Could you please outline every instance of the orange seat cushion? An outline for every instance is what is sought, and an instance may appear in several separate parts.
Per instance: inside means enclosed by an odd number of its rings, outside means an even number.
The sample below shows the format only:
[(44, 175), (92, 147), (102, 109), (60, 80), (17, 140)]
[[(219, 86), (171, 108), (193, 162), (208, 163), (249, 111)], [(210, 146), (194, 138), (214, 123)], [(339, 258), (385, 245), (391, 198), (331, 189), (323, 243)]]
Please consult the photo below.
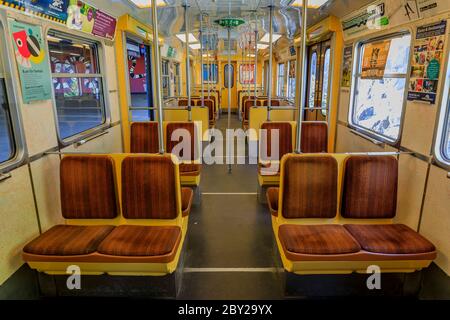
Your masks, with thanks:
[(98, 248), (98, 252), (102, 254), (118, 256), (157, 256), (170, 254), (176, 251), (181, 238), (181, 229), (176, 226), (146, 226), (122, 225), (115, 228), (102, 242)]
[(23, 250), (26, 253), (41, 255), (56, 255), (61, 256), (90, 254), (96, 251), (98, 246), (114, 228), (113, 226), (86, 226), (64, 225), (56, 225), (26, 245)]
[(378, 156), (352, 155), (345, 160), (341, 211), (341, 215), (346, 218), (365, 219), (393, 218), (396, 214), (398, 174), (398, 162), (396, 158), (391, 156)]
[(159, 153), (159, 145), (158, 136), (159, 138), (158, 129), (158, 122), (136, 122), (131, 124), (130, 135), (131, 135), (130, 148), (130, 153)]
[(280, 226), (279, 229), (278, 236), (285, 251), (293, 253), (325, 255), (330, 254), (338, 254), (355, 253), (360, 251), (360, 246), (350, 234), (346, 230), (342, 225), (296, 225), (286, 224)]
[(359, 243), (364, 250), (375, 253), (388, 254), (409, 254), (433, 252), (435, 249), (434, 245), (422, 236), (405, 225), (399, 224), (369, 225), (360, 225), (350, 224), (344, 226)]
[(64, 157), (61, 161), (60, 168), (61, 209), (63, 217), (67, 219), (111, 219), (116, 217), (118, 213), (116, 193), (115, 194), (114, 166), (112, 158), (106, 155), (93, 155), (85, 156), (72, 155)]

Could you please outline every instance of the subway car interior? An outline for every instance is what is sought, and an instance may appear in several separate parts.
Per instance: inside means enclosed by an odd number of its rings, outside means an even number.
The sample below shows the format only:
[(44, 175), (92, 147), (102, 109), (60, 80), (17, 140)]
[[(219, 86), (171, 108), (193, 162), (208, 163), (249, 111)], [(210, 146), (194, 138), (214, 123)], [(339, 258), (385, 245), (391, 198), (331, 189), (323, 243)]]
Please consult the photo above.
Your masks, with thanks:
[(427, 300), (450, 300), (450, 0), (11, 0), (0, 1), (0, 300), (69, 300), (76, 298), (121, 298), (179, 300), (309, 300), (346, 297)]

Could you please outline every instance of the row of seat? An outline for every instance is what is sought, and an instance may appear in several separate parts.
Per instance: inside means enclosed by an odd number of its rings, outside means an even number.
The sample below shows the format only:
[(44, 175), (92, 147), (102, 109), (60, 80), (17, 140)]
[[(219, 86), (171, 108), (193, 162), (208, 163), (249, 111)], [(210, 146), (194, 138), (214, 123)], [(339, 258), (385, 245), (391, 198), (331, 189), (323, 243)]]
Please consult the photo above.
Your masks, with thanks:
[[(248, 128), (249, 120), (250, 108), (257, 106), (256, 107), (268, 106), (268, 101), (267, 97), (262, 97), (244, 96), (243, 99), (243, 107), (241, 112), (242, 120), (242, 125), (244, 129)], [(271, 107), (278, 107), (281, 105), (281, 101), (276, 98), (272, 98), (274, 99), (271, 99)]]
[[(296, 122), (273, 122), (265, 122), (261, 125), (261, 129), (265, 130), (266, 134), (261, 134), (259, 141), (258, 179), (261, 186), (272, 185), (279, 185), (280, 159), (286, 154), (293, 153), (296, 137)], [(302, 122), (301, 137), (301, 149), (303, 153), (326, 153), (328, 149), (328, 126), (326, 122), (312, 122), (306, 121)], [(278, 154), (272, 154), (272, 143), (278, 144)], [(278, 141), (274, 142), (272, 140), (273, 131), (278, 131)]]
[(56, 225), (23, 247), (23, 258), (32, 268), (51, 274), (65, 274), (67, 266), (74, 264), (79, 266), (84, 274), (137, 274), (160, 275), (173, 272), (177, 265), (187, 228), (187, 221), (191, 206), (193, 194), (192, 188), (181, 188), (177, 158), (170, 154), (154, 155), (111, 154), (113, 155), (73, 155), (62, 157), (60, 168), (61, 212), (66, 224)]
[(335, 154), (321, 155), (307, 154), (298, 155), (288, 154), (282, 158), (280, 188), (273, 187), (266, 190), (269, 209), (272, 215), (273, 228), (284, 267), (287, 271), (301, 274), (366, 272), (368, 265), (377, 265), (385, 272), (411, 272), (428, 266), (436, 256), (436, 249), (428, 240), (405, 225), (392, 223), (396, 215), (398, 168), (397, 158), (390, 156), (343, 155)]
[[(218, 114), (218, 110), (217, 105), (215, 101), (215, 97), (213, 96), (208, 97), (210, 98), (204, 97), (203, 100), (203, 106), (207, 108), (208, 108), (208, 114), (209, 124), (210, 126), (214, 126)], [(191, 106), (202, 106), (202, 101), (201, 97), (192, 97), (191, 100)], [(178, 100), (178, 106), (183, 107), (184, 107), (188, 106), (189, 102), (188, 98), (183, 98)]]
[[(165, 124), (165, 148), (167, 152), (172, 152), (173, 148), (182, 140), (171, 140), (174, 139), (173, 133), (177, 130), (180, 129), (186, 130), (190, 136), (190, 155), (186, 154), (176, 155), (180, 157), (181, 164), (179, 165), (182, 184), (187, 185), (198, 186), (200, 181), (201, 168), (201, 164), (196, 162), (197, 156), (199, 154), (198, 135), (197, 129), (194, 122), (170, 122)], [(130, 135), (131, 142), (130, 147), (131, 153), (135, 153), (150, 154), (159, 152), (159, 139), (158, 122), (135, 122), (131, 124)]]

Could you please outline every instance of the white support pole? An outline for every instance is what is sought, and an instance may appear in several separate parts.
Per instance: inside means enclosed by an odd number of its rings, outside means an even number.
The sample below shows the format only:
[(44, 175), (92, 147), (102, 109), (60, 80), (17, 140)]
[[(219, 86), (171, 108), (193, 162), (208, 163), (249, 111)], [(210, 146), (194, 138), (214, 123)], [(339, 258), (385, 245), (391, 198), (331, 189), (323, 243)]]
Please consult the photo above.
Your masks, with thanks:
[(185, 49), (186, 61), (186, 88), (188, 100), (188, 121), (192, 121), (191, 102), (191, 82), (190, 69), (189, 48), (190, 50), (189, 43), (189, 39), (188, 12), (188, 8), (187, 1), (184, 6), (185, 29), (185, 36), (186, 40), (185, 45), (186, 45)]
[(153, 37), (152, 46), (153, 56), (153, 65), (155, 69), (154, 76), (153, 75), (155, 88), (154, 89), (154, 102), (158, 111), (158, 115), (159, 153), (164, 154), (165, 150), (164, 146), (163, 129), (163, 112), (161, 94), (161, 65), (159, 45), (157, 9), (156, 0), (152, 0), (152, 18), (153, 26), (152, 31)]
[(305, 60), (306, 52), (307, 18), (307, 10), (308, 0), (303, 0), (302, 14), (301, 21), (301, 45), (299, 54), (300, 56), (300, 66), (299, 70), (301, 71), (297, 78), (299, 79), (299, 98), (297, 99), (298, 107), (297, 123), (296, 138), (296, 142), (295, 153), (301, 153), (301, 144), (302, 126), (304, 109), (305, 91), (305, 87), (306, 65)]
[(201, 60), (200, 67), (201, 73), (200, 71), (201, 87), (201, 106), (204, 107), (204, 90), (203, 71), (203, 52), (204, 54), (203, 45), (203, 15), (204, 14), (200, 13), (200, 42)]
[[(228, 87), (227, 85), (228, 93), (228, 117), (227, 128), (230, 129), (231, 127), (231, 54), (230, 39), (231, 37), (230, 32), (230, 28), (229, 26), (227, 30), (228, 42)], [(228, 156), (229, 158), (233, 155), (230, 154), (231, 147), (231, 143), (234, 143), (233, 139), (228, 139), (231, 137), (227, 137), (228, 146), (227, 150)], [(228, 162), (228, 172), (231, 173), (232, 168), (230, 158)]]
[(258, 30), (257, 29), (257, 17), (255, 12), (255, 28), (254, 33), (255, 39), (254, 37), (255, 43), (254, 41), (255, 48), (254, 67), (254, 106), (256, 107), (257, 86), (257, 58), (258, 54), (257, 41)]
[(273, 50), (273, 46), (272, 42), (273, 36), (273, 6), (270, 6), (269, 17), (269, 62), (268, 81), (267, 85), (268, 89), (267, 96), (267, 121), (270, 121), (270, 114), (272, 102), (271, 103), (272, 93), (272, 70)]

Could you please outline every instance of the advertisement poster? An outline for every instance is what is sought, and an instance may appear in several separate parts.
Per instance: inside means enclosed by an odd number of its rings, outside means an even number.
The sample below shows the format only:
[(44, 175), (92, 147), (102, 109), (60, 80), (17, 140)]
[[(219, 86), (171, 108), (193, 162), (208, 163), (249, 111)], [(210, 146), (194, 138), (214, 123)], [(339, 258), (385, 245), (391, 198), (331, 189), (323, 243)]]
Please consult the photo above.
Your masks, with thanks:
[(27, 104), (34, 101), (43, 100), (47, 100), (52, 98), (50, 75), (50, 70), (44, 40), (40, 26), (31, 25), (13, 20), (9, 20), (9, 25), (12, 38), (18, 71), (19, 72), (23, 102)]
[(416, 0), (417, 2), (418, 7), (419, 11), (421, 17), (425, 18), (434, 16), (439, 13), (450, 9), (450, 1), (446, 0)]
[(254, 84), (254, 64), (241, 64), (240, 67), (240, 83), (243, 84)]
[(370, 43), (365, 46), (363, 55), (362, 64), (361, 79), (379, 79), (383, 78), (387, 59), (389, 51), (391, 40), (385, 40), (383, 41), (374, 43)]
[(414, 42), (414, 52), (411, 67), (411, 71), (408, 95), (407, 99), (411, 101), (416, 101), (427, 102), (431, 104), (435, 104), (440, 68), (442, 63), (446, 29), (446, 20), (417, 28), (416, 38)]
[[(421, 12), (417, 2), (422, 2), (425, 0), (378, 0), (342, 18), (341, 23), (343, 30), (345, 39), (355, 36), (370, 30), (378, 31), (384, 28), (397, 26), (407, 22), (416, 20), (421, 18)], [(449, 1), (448, 0), (436, 0), (432, 2)]]
[(68, 28), (82, 31), (86, 33), (105, 38), (112, 40), (114, 39), (117, 21), (115, 18), (79, 0), (70, 0), (70, 2), (67, 11), (67, 24)]
[(341, 87), (344, 87), (349, 88), (350, 86), (352, 70), (352, 62), (353, 46), (348, 46), (344, 48), (343, 55), (343, 67), (341, 83)]
[(21, 11), (23, 10), (32, 13), (49, 20), (61, 23), (65, 23), (67, 19), (67, 12), (68, 4), (69, 0), (11, 0), (3, 2), (1, 0), (0, 3), (9, 3), (9, 6), (17, 9)]

